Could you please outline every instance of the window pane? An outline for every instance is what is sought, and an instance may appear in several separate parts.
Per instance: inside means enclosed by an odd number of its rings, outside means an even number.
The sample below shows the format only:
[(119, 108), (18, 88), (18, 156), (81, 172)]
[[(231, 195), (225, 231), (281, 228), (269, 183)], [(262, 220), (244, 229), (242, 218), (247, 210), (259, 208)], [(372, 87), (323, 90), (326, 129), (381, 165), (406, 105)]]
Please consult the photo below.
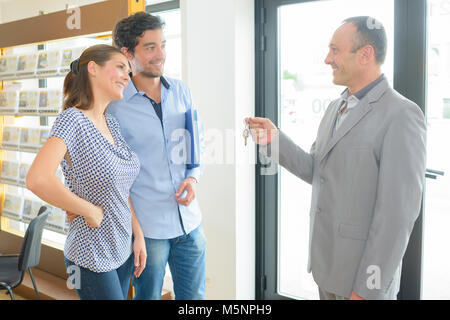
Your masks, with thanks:
[(427, 122), (427, 168), (445, 171), (445, 176), (439, 176), (436, 180), (426, 179), (424, 218), (424, 247), (423, 270), (423, 286), (422, 299), (450, 299), (450, 256), (447, 252), (450, 241), (450, 234), (448, 230), (450, 223), (450, 150), (448, 146), (448, 137), (450, 137), (450, 33), (450, 0), (429, 0), (428, 5), (428, 46), (427, 50), (428, 58)]
[(181, 14), (179, 9), (171, 10), (172, 11), (158, 12), (154, 15), (160, 16), (165, 23), (164, 32), (166, 39), (166, 58), (165, 69), (164, 74), (171, 78), (181, 79), (182, 67), (182, 53), (181, 30)]

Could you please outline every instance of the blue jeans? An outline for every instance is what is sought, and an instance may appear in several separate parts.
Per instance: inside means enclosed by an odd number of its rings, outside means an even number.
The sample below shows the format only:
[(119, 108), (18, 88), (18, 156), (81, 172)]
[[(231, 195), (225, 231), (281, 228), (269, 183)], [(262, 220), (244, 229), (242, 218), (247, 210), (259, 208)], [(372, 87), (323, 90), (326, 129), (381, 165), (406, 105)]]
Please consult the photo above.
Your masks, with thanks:
[[(97, 273), (85, 268), (76, 265), (71, 261), (64, 257), (66, 268), (70, 266), (76, 266), (76, 271), (72, 269), (68, 272), (70, 277), (78, 295), (81, 300), (125, 300), (127, 299), (130, 280), (133, 269), (133, 262), (131, 255), (126, 262), (118, 268), (109, 272)], [(79, 284), (78, 289), (75, 278), (77, 270), (80, 270), (79, 275)]]
[(147, 257), (146, 267), (138, 279), (133, 276), (133, 284), (135, 291), (135, 300), (160, 300), (162, 291), (164, 277), (167, 263), (169, 263), (169, 267), (171, 272), (173, 281), (175, 298), (177, 300), (200, 300), (204, 299), (205, 293), (205, 265), (206, 241), (203, 230), (202, 224), (190, 233), (171, 239), (155, 239), (145, 238)]

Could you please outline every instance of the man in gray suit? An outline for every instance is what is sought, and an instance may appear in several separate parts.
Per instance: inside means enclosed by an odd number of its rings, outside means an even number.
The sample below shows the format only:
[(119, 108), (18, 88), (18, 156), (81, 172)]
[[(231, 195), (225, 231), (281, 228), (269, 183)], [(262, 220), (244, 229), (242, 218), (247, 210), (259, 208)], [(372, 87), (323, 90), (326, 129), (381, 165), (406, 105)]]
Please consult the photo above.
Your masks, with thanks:
[(423, 113), (418, 106), (391, 88), (380, 69), (386, 54), (386, 34), (382, 25), (371, 17), (354, 17), (345, 20), (333, 35), (325, 62), (333, 68), (333, 83), (347, 87), (339, 98), (330, 103), (320, 124), (315, 142), (308, 154), (298, 146), (267, 118), (247, 118), (255, 142), (261, 145), (260, 151), (303, 180), (312, 185), (308, 270), (318, 285), (321, 299), (396, 299), (400, 283), (401, 263), (416, 219), (420, 210), (425, 174), (426, 148), (426, 126)]

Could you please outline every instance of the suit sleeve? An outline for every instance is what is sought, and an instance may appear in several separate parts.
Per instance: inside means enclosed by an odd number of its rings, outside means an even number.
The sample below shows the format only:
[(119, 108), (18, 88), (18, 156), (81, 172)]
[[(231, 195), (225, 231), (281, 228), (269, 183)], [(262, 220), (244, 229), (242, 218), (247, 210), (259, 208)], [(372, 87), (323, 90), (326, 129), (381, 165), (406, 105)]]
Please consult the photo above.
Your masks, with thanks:
[(276, 139), (268, 146), (259, 146), (260, 157), (267, 157), (279, 164), (293, 174), (310, 184), (312, 183), (314, 164), (315, 144), (314, 142), (309, 153), (306, 152), (292, 141), (289, 137), (280, 130), (280, 132)]
[[(386, 132), (381, 149), (379, 161), (379, 172), (376, 202), (365, 248), (353, 285), (353, 292), (366, 299), (384, 299), (390, 288), (394, 275), (402, 260), (415, 222), (419, 214), (422, 200), (425, 175), (426, 151), (426, 126), (423, 112), (415, 105), (409, 105), (394, 117)], [(372, 280), (375, 275), (374, 270), (379, 270), (380, 280), (374, 289)]]

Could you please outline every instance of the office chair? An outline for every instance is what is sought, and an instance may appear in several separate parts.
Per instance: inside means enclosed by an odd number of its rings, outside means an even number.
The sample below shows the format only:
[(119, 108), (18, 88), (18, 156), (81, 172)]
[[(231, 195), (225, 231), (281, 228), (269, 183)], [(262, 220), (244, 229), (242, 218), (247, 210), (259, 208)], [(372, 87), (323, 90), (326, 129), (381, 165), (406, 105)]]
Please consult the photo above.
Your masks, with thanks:
[(40, 299), (39, 294), (34, 279), (31, 268), (39, 264), (41, 249), (41, 242), (43, 230), (47, 218), (50, 213), (50, 208), (43, 206), (39, 210), (38, 214), (30, 223), (25, 234), (21, 249), (20, 254), (0, 256), (0, 291), (4, 288), (7, 290), (12, 300), (14, 300), (12, 289), (18, 286), (22, 283), (26, 270), (28, 270), (38, 299)]

